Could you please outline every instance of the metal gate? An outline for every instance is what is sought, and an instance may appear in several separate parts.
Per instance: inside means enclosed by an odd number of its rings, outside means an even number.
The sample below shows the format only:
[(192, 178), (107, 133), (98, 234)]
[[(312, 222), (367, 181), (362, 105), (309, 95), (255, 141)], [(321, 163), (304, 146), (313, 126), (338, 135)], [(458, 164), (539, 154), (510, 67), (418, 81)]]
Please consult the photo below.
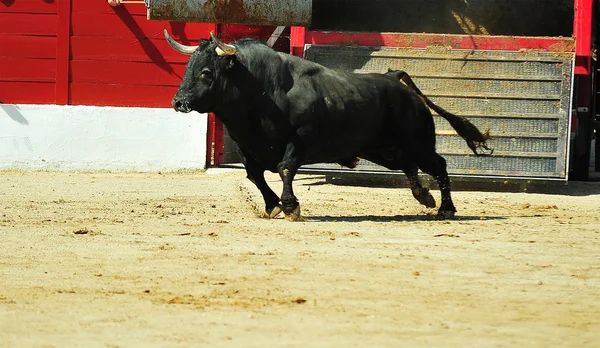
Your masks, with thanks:
[[(426, 49), (357, 47), (321, 45), (306, 45), (305, 58), (337, 70), (357, 73), (386, 72), (389, 68), (407, 71), (422, 91), (433, 101), (450, 112), (466, 117), (483, 131), (489, 129), (493, 139), (488, 143), (495, 149), (492, 157), (475, 157), (464, 142), (444, 119), (434, 113), (437, 138), (437, 151), (447, 160), (449, 173), (453, 175), (470, 176), (485, 176), (566, 180), (568, 175), (568, 148), (570, 132), (571, 99), (574, 53), (543, 52), (532, 50), (519, 52), (468, 50), (458, 50), (445, 47), (431, 47)], [(311, 170), (324, 170), (330, 172), (391, 172), (384, 168), (363, 159), (353, 171), (335, 164), (319, 164), (302, 167)], [(234, 143), (225, 132), (224, 163), (239, 163), (240, 159)]]
[[(481, 131), (489, 129), (493, 139), (489, 142), (495, 151), (492, 157), (475, 157), (464, 142), (444, 119), (434, 114), (437, 138), (437, 151), (447, 160), (449, 173), (456, 175), (467, 175), (567, 179), (569, 131), (574, 53), (552, 53), (532, 51), (514, 52), (465, 50), (454, 50), (444, 47), (433, 47), (425, 49), (399, 48), (382, 48), (306, 45), (305, 58), (338, 70), (360, 73), (386, 72), (388, 68), (407, 71), (422, 91), (436, 103), (451, 112), (469, 118)], [(384, 168), (363, 160), (354, 171), (388, 171)], [(333, 171), (344, 170), (339, 165), (319, 164), (307, 168)]]

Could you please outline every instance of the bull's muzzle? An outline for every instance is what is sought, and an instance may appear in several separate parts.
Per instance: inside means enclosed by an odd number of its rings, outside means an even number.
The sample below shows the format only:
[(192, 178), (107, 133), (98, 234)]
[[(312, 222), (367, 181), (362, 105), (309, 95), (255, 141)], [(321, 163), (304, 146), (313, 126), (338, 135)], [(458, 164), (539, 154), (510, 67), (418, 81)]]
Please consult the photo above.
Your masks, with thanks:
[(172, 101), (172, 105), (175, 110), (179, 112), (188, 113), (192, 111), (189, 101), (182, 99), (183, 98), (174, 97)]

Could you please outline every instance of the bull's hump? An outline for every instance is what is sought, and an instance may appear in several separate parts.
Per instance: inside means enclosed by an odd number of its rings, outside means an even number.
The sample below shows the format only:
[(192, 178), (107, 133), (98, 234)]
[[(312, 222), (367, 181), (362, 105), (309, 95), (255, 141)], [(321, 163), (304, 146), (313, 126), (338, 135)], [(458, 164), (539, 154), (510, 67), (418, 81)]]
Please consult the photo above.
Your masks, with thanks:
[(315, 76), (321, 72), (322, 72), (322, 69), (318, 66), (310, 66), (306, 68), (304, 72), (305, 75), (311, 77)]

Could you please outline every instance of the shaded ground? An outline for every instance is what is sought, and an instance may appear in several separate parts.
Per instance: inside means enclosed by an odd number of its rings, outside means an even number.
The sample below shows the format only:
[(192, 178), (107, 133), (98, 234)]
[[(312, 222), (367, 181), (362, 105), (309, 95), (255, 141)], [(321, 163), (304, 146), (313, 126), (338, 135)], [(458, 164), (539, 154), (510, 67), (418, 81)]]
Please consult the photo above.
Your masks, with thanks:
[[(596, 347), (600, 341), (600, 183), (576, 183), (560, 191), (562, 195), (482, 192), (454, 192), (458, 219), (440, 222), (414, 200), (408, 189), (370, 188), (329, 185), (319, 176), (302, 176), (295, 186), (306, 220), (295, 224), (281, 219), (269, 220), (258, 218), (256, 205), (262, 208), (262, 199), (240, 171), (212, 174), (152, 174), (0, 173), (0, 347), (185, 347), (194, 346), (255, 347), (288, 346), (386, 347), (411, 346)], [(268, 177), (278, 193), (281, 187), (275, 176)]]

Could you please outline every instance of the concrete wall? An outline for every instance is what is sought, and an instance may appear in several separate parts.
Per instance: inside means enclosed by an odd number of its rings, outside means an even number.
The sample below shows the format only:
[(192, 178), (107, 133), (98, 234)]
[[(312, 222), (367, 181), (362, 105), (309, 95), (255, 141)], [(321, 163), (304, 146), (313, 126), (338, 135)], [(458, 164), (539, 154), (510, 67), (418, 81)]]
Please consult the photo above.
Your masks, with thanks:
[(117, 171), (170, 171), (184, 169), (203, 169), (206, 163), (207, 117), (198, 113), (184, 114), (177, 113), (171, 109), (159, 108), (139, 108), (41, 105), (22, 105), (0, 104), (0, 169), (82, 171), (106, 170)]

